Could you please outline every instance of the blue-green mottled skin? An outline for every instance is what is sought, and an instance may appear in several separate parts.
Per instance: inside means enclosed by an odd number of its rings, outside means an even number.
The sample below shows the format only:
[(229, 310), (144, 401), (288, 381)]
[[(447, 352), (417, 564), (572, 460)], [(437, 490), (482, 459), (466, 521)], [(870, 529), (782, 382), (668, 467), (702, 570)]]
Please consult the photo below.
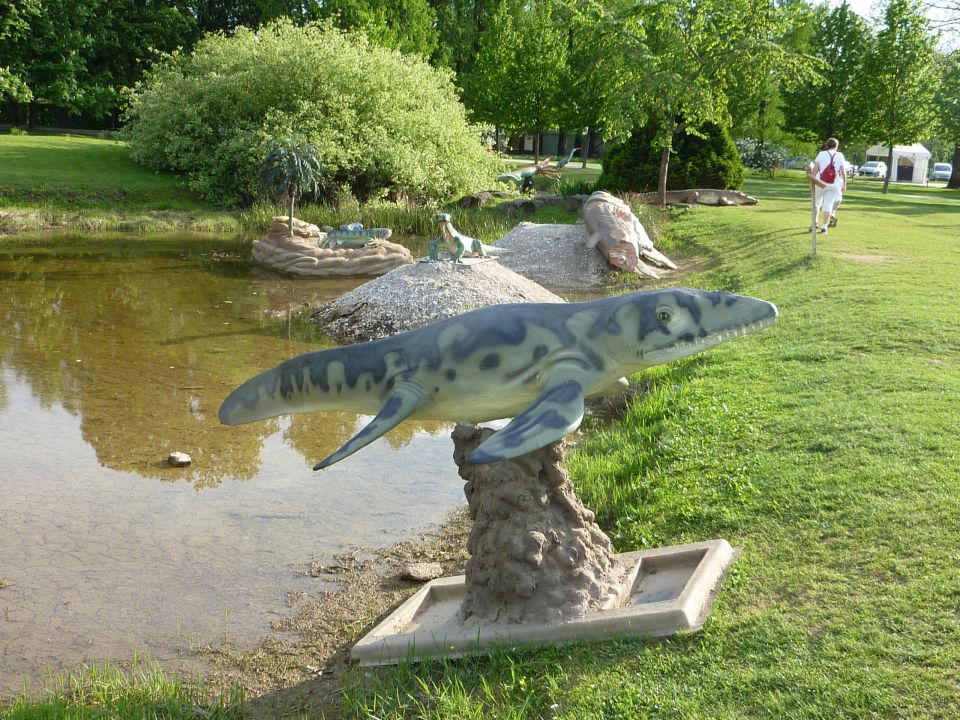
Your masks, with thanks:
[(380, 340), (305, 354), (287, 361), (244, 383), (228, 396), (218, 413), (222, 423), (236, 424), (294, 412), (345, 410), (377, 416), (342, 448), (316, 466), (325, 467), (352, 454), (406, 418), (480, 422), (514, 416), (514, 420), (471, 453), (470, 462), (488, 462), (518, 456), (558, 440), (580, 424), (586, 397), (606, 394), (622, 386), (624, 375), (701, 351), (724, 340), (769, 325), (778, 315), (773, 304), (745, 296), (680, 288), (637, 293), (580, 303), (495, 305)]

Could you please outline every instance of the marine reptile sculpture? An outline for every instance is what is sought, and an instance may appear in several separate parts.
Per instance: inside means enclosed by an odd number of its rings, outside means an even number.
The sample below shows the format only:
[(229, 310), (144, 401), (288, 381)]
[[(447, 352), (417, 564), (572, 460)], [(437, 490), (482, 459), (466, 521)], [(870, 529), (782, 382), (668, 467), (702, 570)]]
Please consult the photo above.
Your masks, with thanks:
[(320, 411), (350, 411), (377, 416), (339, 449), (314, 467), (323, 469), (353, 454), (407, 418), (481, 422), (513, 416), (513, 420), (469, 453), (470, 463), (486, 463), (516, 457), (544, 447), (576, 429), (584, 416), (584, 399), (612, 393), (626, 387), (625, 375), (700, 352), (725, 340), (766, 327), (777, 318), (777, 307), (760, 299), (728, 293), (679, 288), (634, 293), (579, 303), (511, 304), (490, 306), (379, 340), (302, 354), (250, 379), (230, 393), (219, 409), (219, 421), (230, 426), (290, 413)]

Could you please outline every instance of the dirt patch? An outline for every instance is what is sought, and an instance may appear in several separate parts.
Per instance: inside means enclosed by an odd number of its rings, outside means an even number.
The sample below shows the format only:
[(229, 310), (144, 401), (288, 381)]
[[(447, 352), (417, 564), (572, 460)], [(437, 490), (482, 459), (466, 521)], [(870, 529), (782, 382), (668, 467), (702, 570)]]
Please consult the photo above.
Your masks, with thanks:
[(314, 561), (302, 572), (317, 579), (319, 589), (314, 596), (295, 594), (288, 597), (289, 613), (272, 624), (276, 634), (265, 638), (251, 651), (236, 651), (226, 647), (207, 651), (212, 659), (211, 683), (216, 687), (227, 688), (239, 683), (247, 690), (249, 710), (254, 717), (283, 717), (298, 711), (310, 717), (339, 717), (343, 674), (349, 665), (349, 651), (352, 645), (423, 585), (401, 579), (405, 567), (414, 562), (437, 562), (443, 567), (444, 576), (462, 574), (467, 558), (466, 545), (471, 523), (465, 507), (451, 514), (440, 529), (383, 549), (359, 548), (336, 557), (326, 565)]
[(838, 258), (852, 262), (864, 264), (878, 264), (891, 261), (891, 258), (879, 255), (859, 254), (853, 253), (841, 252), (836, 254)]

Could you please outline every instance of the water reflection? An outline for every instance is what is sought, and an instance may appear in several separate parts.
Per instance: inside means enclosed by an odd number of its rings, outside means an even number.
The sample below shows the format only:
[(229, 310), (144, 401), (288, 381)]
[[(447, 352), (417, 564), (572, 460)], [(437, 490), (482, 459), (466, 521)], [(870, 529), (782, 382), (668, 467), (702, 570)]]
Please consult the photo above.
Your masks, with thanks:
[[(233, 427), (219, 426), (215, 411), (228, 391), (253, 374), (323, 342), (310, 323), (287, 311), (342, 293), (360, 281), (283, 280), (252, 273), (242, 242), (78, 242), (67, 239), (54, 245), (18, 245), (0, 249), (0, 531), (0, 574), (15, 584), (0, 591), (0, 696), (17, 691), (24, 674), (40, 674), (44, 666), (130, 656), (144, 651), (175, 667), (195, 661), (190, 647), (217, 641), (250, 642), (269, 632), (269, 623), (291, 589), (311, 590), (314, 581), (296, 577), (295, 568), (317, 554), (334, 552), (349, 544), (384, 544), (436, 522), (462, 500), (462, 486), (450, 457), (449, 425), (405, 423), (381, 442), (323, 472), (314, 474), (309, 467), (344, 443), (366, 419), (347, 413), (304, 415)], [(174, 449), (190, 453), (195, 463), (185, 470), (167, 467), (166, 455)]]
[[(359, 281), (297, 281), (250, 276), (248, 260), (241, 254), (203, 247), (174, 257), (151, 246), (138, 253), (136, 248), (122, 247), (111, 253), (76, 253), (65, 258), (23, 251), (8, 256), (0, 269), (0, 295), (6, 299), (0, 310), (0, 361), (25, 380), (45, 408), (57, 403), (80, 417), (83, 437), (96, 451), (98, 461), (106, 467), (164, 479), (188, 479), (198, 486), (215, 486), (225, 478), (250, 479), (258, 469), (264, 439), (278, 429), (275, 421), (228, 428), (216, 423), (216, 410), (228, 391), (252, 375), (288, 357), (316, 348), (325, 342), (308, 322), (293, 317), (290, 311), (340, 295)], [(311, 463), (323, 458), (348, 440), (356, 423), (351, 413), (297, 416), (286, 436)], [(167, 453), (176, 450), (189, 453), (195, 461), (189, 469), (171, 470), (164, 464)], [(394, 443), (419, 431), (436, 432), (439, 426), (409, 424), (391, 437)]]

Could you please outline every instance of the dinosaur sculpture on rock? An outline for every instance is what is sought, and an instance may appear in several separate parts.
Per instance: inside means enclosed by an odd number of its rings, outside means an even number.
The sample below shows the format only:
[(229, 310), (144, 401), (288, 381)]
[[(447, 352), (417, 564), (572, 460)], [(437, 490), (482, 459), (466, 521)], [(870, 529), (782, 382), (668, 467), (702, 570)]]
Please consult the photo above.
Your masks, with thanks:
[(430, 260), (438, 262), (441, 247), (446, 249), (455, 263), (461, 263), (464, 255), (468, 253), (481, 258), (487, 257), (489, 251), (506, 252), (512, 251), (486, 245), (479, 240), (461, 233), (452, 225), (450, 213), (439, 212), (436, 216), (440, 236), (430, 243), (428, 251)]
[[(285, 274), (309, 277), (336, 277), (381, 275), (401, 266), (414, 263), (410, 250), (403, 246), (380, 238), (371, 243), (370, 238), (364, 239), (361, 245), (353, 247), (346, 244), (339, 244), (329, 247), (323, 245), (329, 236), (317, 226), (294, 218), (292, 233), (287, 216), (277, 216), (265, 236), (253, 243), (251, 252), (253, 260), (260, 265)], [(388, 233), (389, 229), (373, 229)]]
[(673, 262), (655, 248), (649, 236), (626, 202), (603, 191), (596, 191), (584, 202), (579, 211), (587, 231), (587, 248), (597, 246), (612, 265), (622, 270), (652, 277), (658, 279), (661, 275), (648, 262), (663, 268), (678, 269)]
[(679, 288), (635, 293), (579, 303), (510, 304), (487, 307), (379, 340), (313, 352), (293, 358), (249, 380), (231, 392), (218, 410), (221, 423), (235, 425), (295, 412), (344, 411), (376, 415), (372, 421), (314, 469), (326, 468), (361, 449), (407, 418), (480, 422), (513, 416), (513, 420), (470, 452), (468, 461), (477, 464), (518, 457), (557, 441), (580, 425), (584, 412), (584, 399), (617, 392), (627, 386), (624, 376), (654, 365), (674, 361), (771, 324), (779, 314), (774, 304), (748, 296)]

